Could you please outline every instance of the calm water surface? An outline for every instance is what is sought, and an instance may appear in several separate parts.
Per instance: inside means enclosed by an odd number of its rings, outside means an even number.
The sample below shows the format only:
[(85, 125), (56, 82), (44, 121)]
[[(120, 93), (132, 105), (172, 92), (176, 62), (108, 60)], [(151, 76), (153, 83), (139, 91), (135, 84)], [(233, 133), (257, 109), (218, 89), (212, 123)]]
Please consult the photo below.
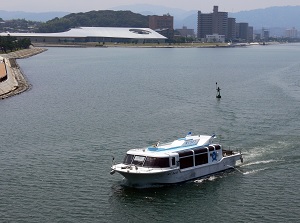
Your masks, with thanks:
[[(0, 101), (1, 117), (0, 172), (0, 222), (230, 222), (299, 222), (300, 198), (300, 117), (300, 45), (284, 45), (223, 49), (190, 49), (82, 48), (50, 48), (47, 52), (18, 62), (32, 86), (31, 90), (17, 96)], [(198, 134), (216, 134), (220, 143), (227, 147), (240, 149), (245, 153), (244, 162), (237, 170), (177, 185), (139, 189), (126, 187), (120, 175), (109, 175), (113, 154), (119, 162), (129, 148), (146, 146), (159, 140), (164, 142), (185, 136), (188, 131)], [(217, 81), (221, 89), (222, 100), (215, 99), (215, 85)]]

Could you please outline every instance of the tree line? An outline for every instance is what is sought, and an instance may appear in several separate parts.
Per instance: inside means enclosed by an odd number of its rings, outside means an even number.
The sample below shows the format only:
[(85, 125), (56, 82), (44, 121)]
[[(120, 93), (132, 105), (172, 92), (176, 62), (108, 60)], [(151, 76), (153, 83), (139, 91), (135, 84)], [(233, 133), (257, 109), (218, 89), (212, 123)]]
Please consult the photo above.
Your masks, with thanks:
[(6, 53), (14, 51), (21, 49), (28, 49), (31, 44), (31, 40), (28, 38), (18, 39), (9, 35), (5, 36), (0, 36), (0, 48), (2, 52), (2, 53)]

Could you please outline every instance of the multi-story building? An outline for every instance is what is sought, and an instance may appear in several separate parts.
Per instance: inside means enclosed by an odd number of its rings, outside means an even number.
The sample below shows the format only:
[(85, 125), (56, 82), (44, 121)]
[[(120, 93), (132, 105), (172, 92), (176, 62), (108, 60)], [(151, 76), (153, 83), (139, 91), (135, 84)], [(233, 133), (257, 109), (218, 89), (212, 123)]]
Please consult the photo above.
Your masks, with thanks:
[(195, 34), (194, 29), (189, 29), (185, 26), (184, 25), (182, 29), (176, 29), (177, 33), (178, 31), (182, 37), (195, 37)]
[(215, 34), (224, 35), (226, 39), (228, 35), (228, 12), (219, 12), (218, 10), (218, 6), (214, 6), (213, 11), (213, 13), (201, 13), (201, 11), (198, 11), (198, 24), (197, 37), (201, 39), (202, 38), (206, 38), (206, 35), (211, 35)]
[(167, 15), (160, 16), (152, 15), (154, 16), (149, 16), (149, 28), (154, 30), (162, 35), (163, 35), (169, 39), (173, 39), (174, 37), (174, 20), (172, 15), (166, 14)]
[(236, 39), (236, 19), (234, 18), (228, 18), (228, 34), (227, 38), (232, 41), (232, 40)]
[(247, 41), (249, 42), (253, 42), (254, 38), (254, 31), (253, 26), (248, 26), (248, 36)]
[(298, 34), (297, 31), (298, 33), (297, 28), (296, 30), (294, 26), (292, 29), (287, 29), (286, 31), (286, 35), (285, 36), (289, 38), (297, 38)]
[(206, 41), (212, 43), (224, 43), (225, 41), (225, 35), (214, 34), (212, 35), (206, 35)]
[(262, 39), (262, 40), (267, 41), (269, 40), (270, 35), (270, 31), (264, 28), (262, 28), (262, 37), (261, 35)]
[(248, 23), (236, 23), (236, 37), (242, 41), (248, 41)]
[(200, 12), (202, 11), (198, 11), (198, 16), (197, 33), (197, 38), (201, 39), (206, 37), (206, 35), (211, 35), (213, 34), (212, 27), (212, 20), (213, 20), (211, 12), (210, 14), (204, 14)]

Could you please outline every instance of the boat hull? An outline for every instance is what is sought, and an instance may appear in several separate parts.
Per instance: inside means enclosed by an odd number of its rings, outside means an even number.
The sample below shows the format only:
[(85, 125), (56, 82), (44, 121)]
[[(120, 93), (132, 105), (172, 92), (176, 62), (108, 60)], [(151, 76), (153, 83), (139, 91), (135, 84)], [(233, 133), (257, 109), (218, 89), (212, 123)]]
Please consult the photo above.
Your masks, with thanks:
[(133, 186), (140, 185), (163, 184), (171, 184), (183, 182), (202, 177), (233, 168), (236, 164), (236, 161), (241, 160), (242, 156), (241, 154), (234, 154), (234, 155), (223, 157), (220, 161), (212, 163), (206, 165), (202, 165), (185, 169), (176, 168), (158, 171), (152, 172), (154, 171), (145, 171), (138, 169), (134, 168), (128, 169), (124, 169), (113, 166), (111, 169), (123, 175), (126, 179), (128, 184)]

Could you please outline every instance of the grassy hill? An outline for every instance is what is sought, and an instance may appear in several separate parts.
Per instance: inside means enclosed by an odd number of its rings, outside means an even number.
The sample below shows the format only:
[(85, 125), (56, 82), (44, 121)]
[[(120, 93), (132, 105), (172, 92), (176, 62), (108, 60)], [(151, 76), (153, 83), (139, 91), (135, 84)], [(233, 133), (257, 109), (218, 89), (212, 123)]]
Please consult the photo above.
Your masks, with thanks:
[(38, 32), (42, 32), (46, 33), (53, 32), (61, 32), (66, 31), (71, 28), (83, 26), (88, 27), (129, 27), (144, 28), (148, 27), (148, 16), (146, 16), (128, 11), (119, 11), (106, 10), (102, 11), (92, 11), (84, 13), (72, 13), (61, 18), (55, 18), (44, 23), (39, 26)]

